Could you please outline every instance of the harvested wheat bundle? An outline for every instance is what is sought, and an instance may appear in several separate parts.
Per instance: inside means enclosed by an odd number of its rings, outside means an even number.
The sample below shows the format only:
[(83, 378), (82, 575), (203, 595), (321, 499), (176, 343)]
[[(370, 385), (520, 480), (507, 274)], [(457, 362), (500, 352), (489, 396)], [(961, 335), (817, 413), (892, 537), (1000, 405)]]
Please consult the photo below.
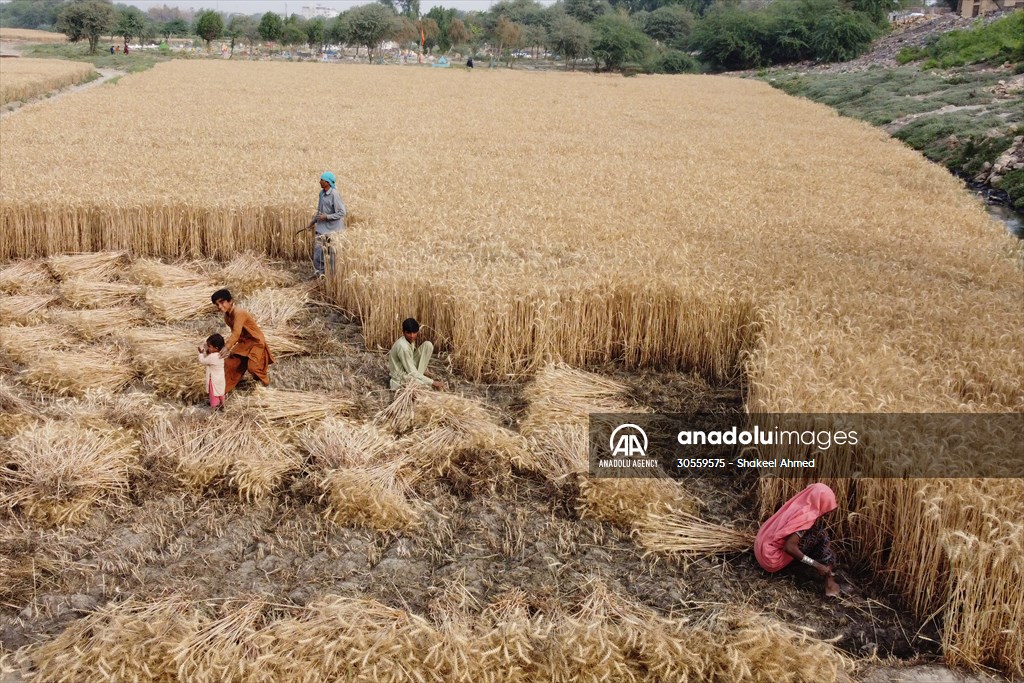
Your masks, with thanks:
[(139, 683), (165, 683), (179, 679), (177, 665), (171, 653), (175, 646), (193, 636), (207, 621), (191, 602), (176, 596), (148, 602), (133, 599), (117, 604), (109, 604), (87, 617), (73, 621), (60, 635), (28, 652), (35, 669), (34, 680), (58, 683), (133, 681)]
[(139, 391), (115, 392), (100, 390), (88, 390), (79, 398), (63, 398), (49, 401), (42, 410), (48, 418), (73, 422), (83, 427), (140, 429), (151, 422), (161, 412), (166, 410), (167, 406), (158, 405), (151, 394)]
[(143, 323), (146, 319), (145, 311), (137, 308), (117, 307), (110, 308), (75, 310), (62, 310), (51, 314), (51, 319), (74, 330), (77, 335), (84, 340), (89, 341), (112, 335), (118, 336), (124, 333), (127, 329), (135, 327)]
[(51, 256), (46, 260), (50, 269), (57, 278), (61, 280), (75, 279), (94, 280), (108, 280), (114, 277), (128, 261), (126, 254), (122, 252), (96, 252), (92, 253), (64, 256)]
[(167, 459), (174, 469), (177, 478), (190, 487), (203, 489), (219, 480), (235, 490), (246, 500), (257, 501), (266, 497), (279, 487), (285, 475), (300, 468), (301, 459), (296, 451), (286, 443), (280, 434), (250, 419), (227, 415), (210, 415), (206, 413), (187, 413), (158, 421), (144, 432), (144, 444), (155, 457)]
[(280, 328), (286, 326), (303, 313), (309, 302), (309, 288), (301, 285), (296, 287), (284, 288), (269, 288), (261, 289), (243, 299), (238, 304), (256, 319), (263, 328)]
[(0, 377), (0, 436), (10, 436), (19, 432), (27, 430), (39, 422), (41, 418), (41, 412), (33, 403), (23, 396), (17, 388), (7, 382), (5, 378)]
[(135, 374), (126, 354), (121, 348), (111, 347), (92, 347), (67, 351), (46, 350), (37, 352), (24, 359), (24, 368), (19, 375), (20, 382), (44, 391), (66, 396), (81, 396), (91, 389), (98, 389), (113, 392), (122, 388), (132, 381)]
[(319, 478), (319, 485), (327, 505), (325, 517), (337, 524), (367, 527), (381, 531), (405, 528), (417, 522), (418, 512), (408, 499), (409, 483), (403, 471), (407, 464), (406, 456), (394, 456), (395, 441), (391, 436), (383, 433), (371, 424), (361, 424), (333, 418), (329, 418), (316, 426), (305, 430), (298, 440), (311, 455), (314, 466), (323, 473)]
[(40, 351), (55, 350), (65, 350), (70, 348), (73, 335), (70, 329), (54, 324), (43, 324), (39, 325), (19, 326), (12, 325), (0, 327), (0, 349), (17, 362), (22, 363)]
[(144, 286), (128, 283), (93, 281), (76, 278), (64, 280), (58, 289), (65, 302), (76, 308), (107, 308), (136, 303), (143, 295), (145, 290)]
[(405, 386), (395, 393), (395, 397), (389, 405), (375, 416), (374, 423), (390, 426), (396, 433), (404, 433), (413, 427), (416, 414), (416, 404), (419, 398), (426, 395), (431, 390), (421, 383), (411, 380)]
[(48, 315), (46, 310), (57, 298), (52, 295), (29, 294), (27, 295), (0, 295), (0, 318), (8, 322), (27, 324), (36, 323), (46, 319)]
[(267, 345), (276, 359), (295, 355), (303, 355), (309, 353), (309, 347), (301, 331), (289, 328), (272, 328), (263, 330)]
[(621, 384), (595, 374), (574, 369), (560, 363), (547, 365), (538, 372), (534, 380), (524, 391), (524, 395), (530, 406), (520, 428), (524, 435), (540, 434), (555, 424), (586, 426), (588, 415), (592, 413), (627, 413), (650, 412), (644, 408), (630, 404), (627, 399), (628, 388)]
[(171, 287), (188, 287), (202, 285), (212, 292), (212, 280), (206, 276), (179, 265), (165, 263), (154, 259), (142, 258), (136, 260), (130, 265), (126, 276), (128, 280), (136, 283), (158, 288)]
[(425, 385), (410, 379), (406, 386), (397, 392), (391, 404), (375, 416), (375, 423), (389, 426), (397, 433), (403, 433), (414, 427), (426, 426), (438, 418), (448, 417), (477, 422), (496, 422), (497, 418), (478, 402), (460, 395), (435, 391)]
[(332, 417), (328, 417), (313, 426), (309, 426), (298, 436), (297, 441), (311, 457), (313, 468), (321, 471), (351, 466), (373, 464), (381, 461), (397, 446), (394, 438), (378, 429), (372, 424), (365, 424)]
[(260, 680), (271, 681), (275, 679), (266, 677), (265, 663), (260, 661), (262, 634), (271, 618), (271, 606), (264, 599), (252, 598), (240, 600), (231, 600), (221, 607), (219, 618), (208, 622), (175, 645), (170, 653), (177, 665), (178, 679), (195, 683), (219, 683), (229, 681), (247, 682)]
[(157, 317), (166, 322), (176, 322), (198, 318), (215, 312), (210, 300), (212, 291), (208, 285), (201, 285), (157, 287), (146, 289), (145, 300), (146, 305)]
[(349, 399), (341, 396), (309, 392), (282, 390), (264, 387), (258, 387), (248, 399), (247, 405), (263, 420), (280, 424), (291, 429), (297, 429), (326, 418), (348, 415), (354, 411), (356, 405)]
[(401, 471), (407, 466), (407, 458), (399, 456), (383, 462), (350, 466), (326, 471), (318, 482), (322, 493), (321, 500), (327, 504), (323, 515), (335, 524), (368, 528), (378, 531), (393, 531), (405, 529), (416, 524), (419, 517), (419, 509), (409, 500), (410, 484)]
[(33, 292), (37, 293), (41, 290), (48, 290), (53, 281), (52, 275), (44, 262), (36, 260), (24, 260), (14, 262), (0, 270), (0, 293), (15, 294)]
[(653, 510), (648, 512), (645, 519), (639, 520), (636, 524), (638, 542), (650, 552), (667, 553), (676, 553), (699, 557), (720, 554), (743, 552), (753, 548), (756, 530), (750, 528), (740, 529), (730, 526), (708, 522), (686, 511), (669, 507), (661, 511)]
[(298, 279), (294, 273), (271, 266), (265, 259), (250, 253), (245, 253), (233, 259), (221, 270), (218, 279), (237, 296), (243, 296), (268, 287), (284, 287), (295, 284)]
[(702, 503), (697, 497), (686, 491), (680, 483), (666, 478), (600, 478), (582, 477), (579, 482), (581, 491), (576, 505), (580, 516), (607, 521), (625, 529), (632, 529), (646, 521), (648, 513), (658, 513), (668, 509), (673, 509), (694, 512)]
[(185, 331), (167, 327), (147, 327), (129, 330), (125, 335), (132, 352), (133, 362), (141, 375), (144, 383), (161, 396), (186, 400), (198, 400), (207, 395), (207, 390), (204, 367), (197, 360), (199, 339), (189, 339)]
[(100, 501), (115, 501), (126, 493), (131, 472), (136, 466), (137, 444), (122, 431), (85, 429), (76, 425), (49, 421), (40, 426), (17, 434), (7, 444), (4, 467), (0, 469), (0, 505), (48, 524), (76, 523), (88, 517), (93, 506)]
[(528, 438), (529, 450), (529, 459), (524, 463), (525, 468), (542, 474), (551, 481), (561, 481), (574, 474), (587, 472), (589, 465), (588, 433), (585, 427), (580, 425), (555, 424), (546, 428), (543, 433), (533, 435)]

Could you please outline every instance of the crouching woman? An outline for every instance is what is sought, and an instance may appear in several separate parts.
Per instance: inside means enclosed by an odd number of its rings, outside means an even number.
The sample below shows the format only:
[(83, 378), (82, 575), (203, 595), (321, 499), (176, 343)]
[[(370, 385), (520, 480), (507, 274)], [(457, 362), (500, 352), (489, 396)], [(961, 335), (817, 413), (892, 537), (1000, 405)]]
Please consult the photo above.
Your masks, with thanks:
[(827, 532), (824, 527), (822, 517), (837, 508), (836, 497), (831, 488), (821, 482), (810, 485), (787, 501), (779, 510), (760, 527), (755, 542), (755, 555), (762, 568), (771, 573), (778, 572), (795, 560), (804, 563), (813, 569), (824, 582), (826, 596), (839, 596), (840, 588), (833, 575), (837, 560)]

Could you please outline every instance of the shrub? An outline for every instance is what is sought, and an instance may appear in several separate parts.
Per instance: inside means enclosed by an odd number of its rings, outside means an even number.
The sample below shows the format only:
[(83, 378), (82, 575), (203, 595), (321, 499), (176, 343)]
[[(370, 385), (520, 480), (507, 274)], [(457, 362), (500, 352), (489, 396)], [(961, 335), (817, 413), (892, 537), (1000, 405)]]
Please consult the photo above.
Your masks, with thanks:
[(734, 8), (715, 6), (696, 27), (693, 36), (694, 46), (701, 51), (701, 58), (715, 69), (745, 69), (757, 67), (765, 63), (762, 47), (769, 33), (762, 13), (741, 10)]
[(651, 73), (670, 74), (695, 73), (699, 71), (699, 65), (697, 61), (687, 53), (677, 50), (666, 50), (656, 55), (647, 68)]
[(812, 44), (815, 58), (827, 61), (843, 61), (851, 59), (864, 52), (869, 46), (876, 33), (874, 28), (867, 16), (861, 13), (846, 10), (842, 10), (825, 15), (818, 20), (813, 33)]

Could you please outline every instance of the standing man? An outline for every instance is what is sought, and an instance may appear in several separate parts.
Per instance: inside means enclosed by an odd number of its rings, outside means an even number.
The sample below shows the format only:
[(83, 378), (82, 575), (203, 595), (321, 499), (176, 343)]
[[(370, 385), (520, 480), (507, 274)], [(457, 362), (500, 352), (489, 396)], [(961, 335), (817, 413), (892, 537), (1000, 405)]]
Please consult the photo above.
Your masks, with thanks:
[(215, 292), (211, 297), (212, 302), (225, 316), (225, 324), (231, 329), (231, 333), (219, 355), (224, 358), (225, 394), (231, 392), (247, 371), (251, 373), (265, 386), (269, 385), (268, 368), (274, 361), (263, 333), (250, 314), (233, 304), (231, 293), (225, 288)]
[(417, 347), (416, 343), (420, 324), (413, 318), (407, 318), (402, 324), (403, 335), (395, 342), (388, 355), (388, 361), (390, 373), (390, 386), (392, 390), (398, 390), (405, 386), (409, 377), (414, 378), (417, 382), (441, 390), (445, 387), (442, 382), (433, 380), (425, 375), (433, 350), (433, 344), (429, 341), (424, 342)]
[(317, 276), (323, 276), (325, 272), (324, 257), (324, 246), (329, 250), (331, 269), (335, 266), (334, 251), (334, 246), (330, 243), (333, 236), (344, 229), (344, 219), (346, 215), (346, 209), (341, 197), (336, 188), (336, 177), (332, 172), (326, 171), (320, 178), (321, 191), (319, 195), (318, 210), (307, 228), (315, 228), (313, 263), (314, 271)]

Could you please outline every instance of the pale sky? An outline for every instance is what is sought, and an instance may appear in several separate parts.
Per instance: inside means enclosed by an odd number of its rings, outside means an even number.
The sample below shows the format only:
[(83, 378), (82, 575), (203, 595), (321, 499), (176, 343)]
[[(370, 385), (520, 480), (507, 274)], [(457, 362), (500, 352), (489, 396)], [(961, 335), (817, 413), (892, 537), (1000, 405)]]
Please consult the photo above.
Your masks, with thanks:
[[(268, 11), (291, 14), (301, 14), (303, 6), (319, 5), (342, 11), (358, 5), (367, 4), (374, 0), (116, 0), (123, 3), (136, 6), (144, 11), (150, 8), (165, 5), (186, 10), (213, 9), (226, 14), (234, 13), (247, 14), (261, 14)], [(463, 10), (487, 10), (496, 0), (421, 0), (420, 7), (423, 14), (436, 5)], [(555, 0), (540, 0), (542, 5), (550, 5)]]

